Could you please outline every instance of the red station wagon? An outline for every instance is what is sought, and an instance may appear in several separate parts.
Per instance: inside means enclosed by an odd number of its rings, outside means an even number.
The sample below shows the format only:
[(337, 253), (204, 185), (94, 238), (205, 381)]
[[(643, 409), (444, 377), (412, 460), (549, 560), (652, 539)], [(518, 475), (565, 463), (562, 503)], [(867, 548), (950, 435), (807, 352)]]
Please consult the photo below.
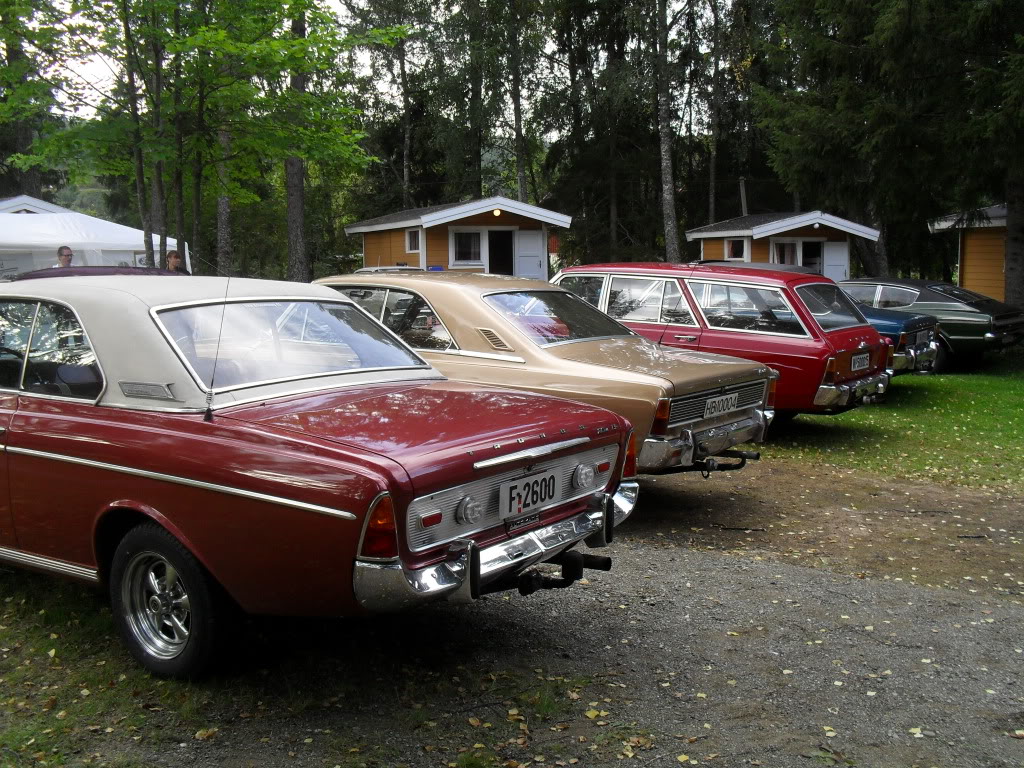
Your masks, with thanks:
[(620, 263), (571, 267), (557, 274), (552, 281), (573, 292), (646, 337), (666, 345), (742, 357), (768, 364), (780, 372), (775, 407), (781, 416), (800, 412), (834, 414), (876, 399), (886, 391), (890, 378), (886, 370), (891, 349), (832, 280), (818, 275), (715, 264)]

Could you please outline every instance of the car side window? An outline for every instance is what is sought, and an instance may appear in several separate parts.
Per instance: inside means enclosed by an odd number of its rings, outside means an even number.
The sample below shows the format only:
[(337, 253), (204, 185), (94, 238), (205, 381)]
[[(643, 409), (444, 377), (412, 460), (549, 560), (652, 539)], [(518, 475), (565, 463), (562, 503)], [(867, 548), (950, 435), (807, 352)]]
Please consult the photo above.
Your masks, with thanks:
[(20, 389), (21, 377), (25, 354), (32, 325), (36, 312), (37, 302), (15, 301), (0, 302), (0, 388), (9, 389)]
[(102, 380), (96, 358), (83, 329), (72, 311), (65, 306), (43, 302), (39, 306), (31, 341), (31, 347), (25, 373), (24, 388), (27, 392), (85, 399), (96, 399), (102, 390)]
[(335, 289), (358, 305), (376, 319), (380, 320), (387, 292), (386, 288), (350, 287), (335, 287)]
[(578, 275), (567, 275), (558, 282), (559, 286), (575, 294), (595, 307), (600, 307), (601, 292), (605, 280), (604, 276)]
[(879, 294), (877, 306), (881, 308), (894, 308), (911, 306), (916, 300), (920, 292), (912, 289), (890, 286), (882, 286)]
[(661, 314), (661, 321), (667, 323), (695, 326), (696, 324), (687, 301), (675, 280), (670, 280), (665, 283)]
[(447, 350), (455, 346), (454, 341), (430, 305), (420, 296), (412, 292), (389, 289), (380, 321), (414, 349), (437, 350)]
[(870, 306), (874, 306), (874, 302), (877, 286), (866, 284), (844, 284), (840, 286), (848, 296), (861, 303)]
[(784, 299), (780, 291), (776, 289), (720, 284), (690, 284), (709, 327), (718, 329), (800, 336), (806, 335), (801, 323)]
[(612, 277), (607, 314), (617, 320), (643, 322), (659, 322), (660, 320), (664, 281), (655, 279), (624, 277)]

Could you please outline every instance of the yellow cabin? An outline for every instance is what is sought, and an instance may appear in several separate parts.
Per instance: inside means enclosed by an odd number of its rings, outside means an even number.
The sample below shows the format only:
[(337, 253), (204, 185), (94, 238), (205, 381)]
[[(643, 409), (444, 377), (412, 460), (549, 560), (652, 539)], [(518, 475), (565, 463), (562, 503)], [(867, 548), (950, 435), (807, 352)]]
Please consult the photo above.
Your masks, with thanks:
[(959, 286), (1001, 301), (1005, 301), (1005, 258), (1007, 231), (1006, 220), (1007, 208), (1005, 203), (981, 209), (970, 214), (957, 214), (946, 216), (930, 223), (929, 228), (932, 233), (953, 230), (958, 233)]
[(362, 236), (364, 267), (408, 266), (429, 270), (463, 270), (547, 280), (549, 275), (548, 226), (569, 227), (571, 217), (532, 205), (502, 197), (490, 198), (406, 210), (355, 223), (345, 228), (346, 234)]

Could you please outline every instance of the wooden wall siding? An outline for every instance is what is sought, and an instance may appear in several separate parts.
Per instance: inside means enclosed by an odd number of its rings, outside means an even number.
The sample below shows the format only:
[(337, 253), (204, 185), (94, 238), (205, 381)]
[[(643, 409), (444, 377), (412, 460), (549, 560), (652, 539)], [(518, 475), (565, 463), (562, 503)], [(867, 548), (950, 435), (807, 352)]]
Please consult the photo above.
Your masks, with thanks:
[(401, 229), (369, 232), (363, 234), (364, 242), (364, 266), (393, 266), (400, 262), (404, 262), (411, 266), (419, 266), (419, 253), (405, 253), (405, 228)]
[(1006, 227), (987, 228), (968, 230), (964, 233), (960, 280), (960, 285), (966, 288), (1002, 301), (1005, 297), (1005, 251)]
[[(823, 238), (828, 241), (846, 242), (847, 238), (847, 233), (830, 227), (822, 226), (816, 229), (811, 226), (794, 229), (772, 236), (779, 239), (792, 238)], [(757, 263), (770, 263), (770, 237), (763, 237), (751, 241), (751, 261)], [(705, 259), (715, 260), (724, 259), (724, 238), (709, 238), (703, 240), (703, 254)]]
[(751, 244), (751, 261), (758, 263), (768, 263), (770, 260), (770, 242), (765, 238), (753, 240)]

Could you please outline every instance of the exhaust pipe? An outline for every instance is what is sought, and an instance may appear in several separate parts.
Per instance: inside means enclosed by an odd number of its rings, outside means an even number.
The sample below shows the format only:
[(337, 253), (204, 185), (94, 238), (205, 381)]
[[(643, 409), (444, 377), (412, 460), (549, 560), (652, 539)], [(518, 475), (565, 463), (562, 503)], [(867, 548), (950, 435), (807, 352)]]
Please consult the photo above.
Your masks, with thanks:
[(562, 574), (560, 578), (546, 576), (535, 569), (523, 573), (518, 576), (516, 587), (521, 595), (527, 596), (541, 590), (566, 588), (582, 578), (585, 569), (611, 571), (612, 561), (610, 557), (595, 555), (571, 550), (562, 553), (547, 562), (562, 566)]

